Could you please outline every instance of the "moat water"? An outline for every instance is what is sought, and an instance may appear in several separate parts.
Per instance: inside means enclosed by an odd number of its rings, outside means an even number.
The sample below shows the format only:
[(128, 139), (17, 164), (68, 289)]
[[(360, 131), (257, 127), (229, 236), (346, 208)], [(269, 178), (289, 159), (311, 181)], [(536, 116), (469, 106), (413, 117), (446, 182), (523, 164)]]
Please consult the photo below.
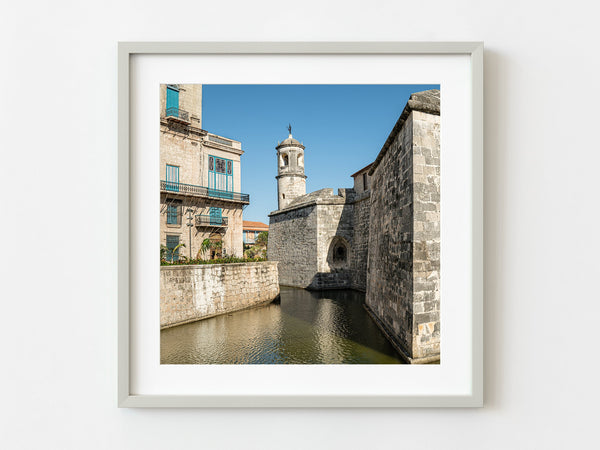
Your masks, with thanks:
[(161, 364), (403, 364), (401, 359), (363, 307), (365, 294), (350, 290), (311, 291), (281, 286), (281, 302), (257, 308), (241, 311), (171, 328), (161, 331)]

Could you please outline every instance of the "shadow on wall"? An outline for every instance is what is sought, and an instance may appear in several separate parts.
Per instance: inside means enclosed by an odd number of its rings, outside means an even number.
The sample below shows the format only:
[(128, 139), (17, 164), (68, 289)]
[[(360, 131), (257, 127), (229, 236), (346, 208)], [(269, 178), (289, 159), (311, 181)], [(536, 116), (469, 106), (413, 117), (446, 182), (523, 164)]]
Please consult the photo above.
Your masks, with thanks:
[(351, 288), (352, 282), (352, 271), (350, 267), (350, 256), (351, 248), (347, 239), (341, 236), (337, 235), (330, 239), (330, 242), (328, 247), (326, 261), (330, 270), (329, 272), (317, 272), (314, 276), (308, 288), (313, 290), (328, 289), (344, 289)]
[[(320, 271), (315, 274), (308, 289), (345, 289), (352, 287), (353, 270), (352, 263), (352, 244), (354, 220), (353, 214), (354, 208), (352, 203), (345, 203), (341, 205), (323, 205), (318, 232), (324, 234), (319, 238), (325, 241), (318, 246), (321, 262)], [(348, 194), (352, 195), (353, 189), (340, 189), (339, 194), (348, 201), (353, 199), (347, 197)]]

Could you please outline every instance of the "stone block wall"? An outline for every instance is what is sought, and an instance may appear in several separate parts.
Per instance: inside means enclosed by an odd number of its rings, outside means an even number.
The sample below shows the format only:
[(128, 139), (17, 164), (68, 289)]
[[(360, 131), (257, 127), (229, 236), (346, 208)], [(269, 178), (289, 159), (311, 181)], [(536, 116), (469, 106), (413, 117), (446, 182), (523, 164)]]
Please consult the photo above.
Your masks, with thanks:
[(199, 133), (190, 132), (186, 127), (171, 123), (161, 119), (160, 136), (160, 165), (159, 180), (166, 180), (166, 165), (171, 165), (179, 167), (179, 183), (199, 185), (203, 168), (207, 165), (202, 147), (202, 137)]
[(366, 191), (359, 195), (357, 195), (353, 204), (353, 239), (352, 252), (350, 256), (350, 261), (352, 273), (352, 280), (351, 287), (364, 292), (366, 291), (367, 277), (367, 269), (369, 242), (370, 214), (370, 191)]
[(279, 281), (282, 285), (306, 288), (310, 285), (317, 270), (317, 205), (309, 205), (304, 207), (281, 212), (271, 213), (270, 218), (267, 253), (269, 261), (279, 261)]
[[(202, 84), (179, 84), (178, 86), (180, 90), (179, 101), (179, 108), (188, 112), (190, 119), (190, 125), (199, 129), (202, 128)], [(160, 115), (161, 117), (165, 116), (166, 110), (166, 84), (160, 84)]]
[(277, 262), (257, 262), (234, 264), (183, 266), (162, 266), (160, 272), (160, 325), (161, 329), (202, 319), (269, 303), (279, 296)]
[(413, 349), (415, 356), (421, 358), (440, 354), (440, 116), (413, 111), (413, 208), (414, 212), (413, 229), (413, 327)]
[(412, 97), (371, 169), (372, 175), (369, 244), (366, 303), (370, 311), (397, 349), (411, 362), (432, 362), (440, 360), (440, 144), (439, 91), (427, 91)]
[[(364, 192), (358, 196), (353, 189), (340, 189), (335, 196), (332, 189), (326, 188), (300, 197), (286, 209), (273, 212), (270, 216), (268, 256), (269, 260), (279, 261), (280, 282), (284, 285), (313, 289), (352, 288), (365, 291), (368, 254), (369, 236), (370, 192)], [(333, 259), (334, 248), (341, 244), (345, 247), (347, 257), (342, 261)]]
[(374, 172), (371, 190), (370, 230), (369, 243), (369, 260), (367, 274), (366, 304), (394, 338), (404, 354), (410, 356), (412, 347), (412, 302), (413, 285), (412, 268), (412, 244), (413, 222), (412, 199), (413, 195), (412, 176), (412, 116), (409, 116), (400, 132)]
[[(345, 191), (343, 196), (338, 196), (334, 201), (317, 204), (318, 217), (317, 236), (318, 240), (317, 245), (317, 272), (310, 287), (314, 289), (337, 288), (351, 288), (352, 272), (351, 260), (354, 249), (353, 242), (353, 205), (345, 201)], [(333, 254), (336, 245), (343, 245), (346, 250), (346, 260), (334, 261)]]

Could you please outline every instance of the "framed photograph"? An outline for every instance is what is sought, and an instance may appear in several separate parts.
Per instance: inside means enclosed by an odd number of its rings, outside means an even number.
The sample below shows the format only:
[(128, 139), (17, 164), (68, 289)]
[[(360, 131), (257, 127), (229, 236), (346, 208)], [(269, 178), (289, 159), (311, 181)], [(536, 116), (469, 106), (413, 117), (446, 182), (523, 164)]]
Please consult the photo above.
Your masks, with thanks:
[(118, 405), (122, 407), (483, 407), (483, 204), (483, 43), (422, 42), (156, 43), (119, 43), (119, 230)]

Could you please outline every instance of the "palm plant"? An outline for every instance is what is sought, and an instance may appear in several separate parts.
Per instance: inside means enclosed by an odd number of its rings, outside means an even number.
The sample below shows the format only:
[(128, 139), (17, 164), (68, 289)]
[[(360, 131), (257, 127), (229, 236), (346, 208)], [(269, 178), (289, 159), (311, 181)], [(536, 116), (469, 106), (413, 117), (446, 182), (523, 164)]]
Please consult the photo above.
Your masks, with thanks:
[(170, 250), (171, 252), (171, 262), (175, 262), (175, 258), (177, 255), (177, 257), (179, 256), (178, 253), (179, 248), (184, 247), (185, 247), (185, 245), (184, 243), (180, 243), (172, 249)]

